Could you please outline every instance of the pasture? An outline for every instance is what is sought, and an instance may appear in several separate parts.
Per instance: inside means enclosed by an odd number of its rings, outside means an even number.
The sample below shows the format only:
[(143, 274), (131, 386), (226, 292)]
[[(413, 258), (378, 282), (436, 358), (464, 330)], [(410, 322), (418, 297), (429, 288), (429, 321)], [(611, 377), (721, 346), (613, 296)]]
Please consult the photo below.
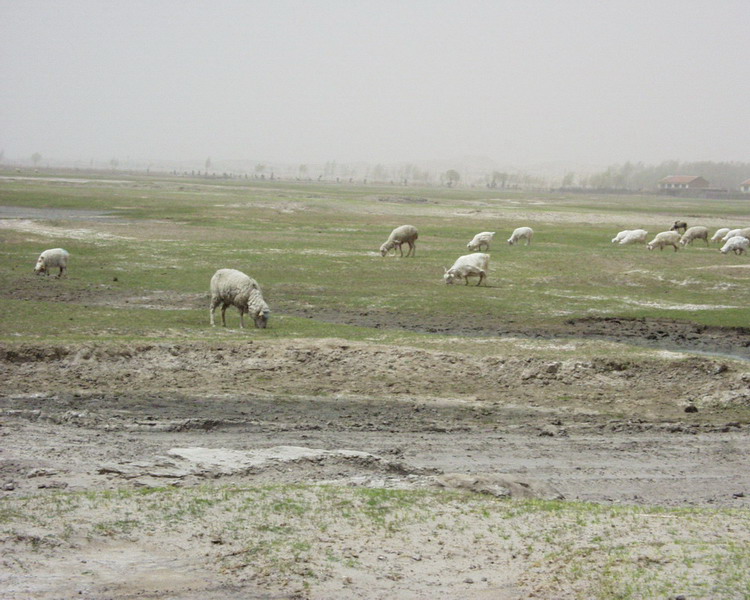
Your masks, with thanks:
[[(386, 186), (71, 173), (24, 176), (0, 172), (0, 364), (3, 443), (0, 518), (7, 569), (0, 582), (15, 597), (164, 595), (183, 598), (327, 597), (545, 598), (746, 597), (748, 590), (750, 403), (750, 256), (725, 255), (699, 241), (674, 253), (609, 242), (622, 229), (646, 228), (650, 239), (677, 219), (710, 228), (750, 226), (749, 201), (655, 196), (574, 195), (465, 188)], [(258, 280), (272, 312), (268, 329), (240, 329), (236, 308), (227, 309), (228, 328), (209, 327), (209, 279), (218, 268), (238, 268)], [(495, 231), (487, 286), (445, 285), (441, 276), (479, 231)], [(545, 483), (565, 497), (507, 498), (495, 489), (444, 489), (435, 483), (448, 474), (476, 477), (496, 474)], [(394, 226), (414, 224), (420, 233), (414, 258), (381, 257), (378, 250)], [(170, 454), (176, 447), (241, 453), (244, 467), (231, 470), (224, 461), (188, 466)], [(33, 275), (39, 251), (62, 246), (72, 254), (67, 278)], [(535, 229), (532, 245), (509, 246), (505, 240), (521, 224)], [(282, 458), (287, 447), (343, 452), (321, 458)], [(257, 452), (279, 452), (261, 465)]]

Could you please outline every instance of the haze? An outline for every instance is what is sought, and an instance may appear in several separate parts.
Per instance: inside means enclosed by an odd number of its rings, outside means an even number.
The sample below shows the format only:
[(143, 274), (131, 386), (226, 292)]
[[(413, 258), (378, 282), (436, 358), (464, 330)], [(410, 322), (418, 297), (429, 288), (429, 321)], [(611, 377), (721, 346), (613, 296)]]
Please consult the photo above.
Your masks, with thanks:
[(447, 160), (461, 156), (482, 156), (502, 165), (559, 161), (598, 165), (629, 161), (750, 161), (750, 2), (740, 1), (409, 1), (245, 1), (189, 2), (172, 0), (133, 2), (0, 0), (0, 149), (6, 159), (26, 159), (37, 151), (47, 158), (83, 161), (106, 159), (228, 160), (376, 162)]

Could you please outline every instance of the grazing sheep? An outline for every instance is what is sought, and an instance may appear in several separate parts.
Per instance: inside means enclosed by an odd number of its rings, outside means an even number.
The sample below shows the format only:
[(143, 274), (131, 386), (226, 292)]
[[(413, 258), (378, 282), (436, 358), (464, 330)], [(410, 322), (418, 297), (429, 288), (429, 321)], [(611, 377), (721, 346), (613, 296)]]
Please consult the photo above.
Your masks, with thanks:
[(745, 253), (750, 245), (750, 240), (743, 236), (732, 236), (719, 251), (725, 255), (729, 252), (733, 252), (736, 254), (740, 254)]
[(721, 242), (723, 243), (727, 242), (730, 238), (736, 236), (736, 235), (740, 235), (743, 230), (742, 228), (735, 228), (737, 229), (732, 229), (727, 232), (726, 233), (722, 239), (721, 237)]
[(34, 270), (36, 274), (45, 273), (48, 277), (51, 269), (59, 268), (58, 278), (62, 277), (67, 271), (68, 260), (70, 255), (67, 251), (61, 248), (55, 248), (43, 251), (38, 258)]
[(225, 312), (230, 305), (237, 307), (240, 313), (240, 327), (244, 328), (244, 314), (247, 313), (253, 318), (256, 328), (266, 328), (270, 313), (270, 309), (264, 300), (258, 283), (253, 279), (240, 271), (233, 269), (219, 269), (212, 277), (210, 283), (211, 300), (210, 305), (210, 325), (215, 327), (214, 316), (215, 308), (220, 304), (222, 305), (221, 312), (222, 326), (226, 327)]
[(485, 253), (472, 253), (474, 254), (465, 255), (458, 258), (450, 269), (445, 269), (444, 280), (446, 284), (453, 284), (454, 280), (464, 279), (467, 286), (468, 284), (468, 279), (475, 276), (479, 277), (478, 287), (486, 278), (488, 270), (490, 256)]
[(719, 242), (730, 230), (730, 228), (721, 228), (716, 231), (712, 237), (710, 241), (713, 242)]
[(685, 221), (677, 220), (670, 229), (670, 231), (676, 231), (681, 233), (685, 233), (685, 232), (688, 228), (687, 224)]
[(629, 232), (624, 238), (619, 241), (619, 245), (626, 245), (638, 243), (645, 244), (648, 232), (642, 229), (637, 229)]
[(533, 230), (529, 227), (519, 227), (513, 231), (511, 237), (507, 240), (510, 245), (514, 245), (522, 239), (526, 240), (527, 247), (530, 244), (534, 234)]
[(680, 245), (684, 246), (689, 245), (696, 239), (703, 239), (708, 247), (709, 244), (708, 239), (708, 229), (703, 226), (693, 226), (686, 230), (682, 236), (680, 240)]
[(612, 237), (611, 243), (618, 243), (628, 235), (631, 231), (632, 230), (623, 230), (618, 233), (613, 239)]
[(473, 239), (467, 244), (467, 248), (471, 251), (481, 251), (483, 245), (487, 249), (485, 250), (489, 250), (491, 242), (496, 232), (482, 232), (475, 235)]
[(418, 231), (414, 226), (408, 225), (403, 225), (394, 229), (385, 243), (381, 245), (380, 250), (381, 256), (385, 257), (388, 252), (392, 249), (398, 248), (402, 258), (403, 256), (402, 244), (406, 243), (409, 247), (406, 257), (410, 255), (415, 256), (416, 252), (415, 243), (418, 238)]
[(682, 236), (676, 231), (670, 231), (659, 232), (652, 241), (647, 244), (648, 251), (658, 247), (661, 251), (666, 246), (672, 245), (677, 252), (678, 248), (678, 244)]

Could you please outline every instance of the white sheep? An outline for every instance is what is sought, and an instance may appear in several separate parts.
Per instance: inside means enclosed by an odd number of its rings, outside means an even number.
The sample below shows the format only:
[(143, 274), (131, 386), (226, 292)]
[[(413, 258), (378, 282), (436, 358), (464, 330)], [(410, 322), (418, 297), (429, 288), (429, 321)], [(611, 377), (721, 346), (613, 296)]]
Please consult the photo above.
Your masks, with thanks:
[(483, 246), (487, 247), (484, 249), (489, 250), (491, 242), (496, 232), (482, 232), (475, 235), (473, 239), (467, 244), (467, 248), (471, 251), (480, 251)]
[(415, 256), (416, 252), (416, 247), (415, 243), (418, 238), (418, 231), (414, 226), (408, 225), (403, 225), (394, 229), (385, 243), (380, 246), (380, 252), (383, 257), (392, 249), (398, 248), (402, 258), (403, 256), (402, 244), (406, 243), (409, 247), (406, 257), (410, 255)]
[(741, 254), (746, 253), (750, 244), (750, 240), (743, 236), (734, 236), (729, 239), (720, 250), (721, 253), (726, 254), (733, 251), (736, 254)]
[(682, 236), (676, 231), (670, 231), (659, 232), (652, 241), (647, 244), (648, 251), (658, 247), (661, 251), (666, 246), (672, 245), (677, 252), (678, 248), (678, 244)]
[(45, 273), (48, 277), (51, 269), (59, 268), (58, 278), (62, 277), (67, 271), (67, 267), (70, 255), (67, 251), (61, 248), (55, 248), (43, 251), (38, 258), (34, 270), (36, 274)]
[(450, 269), (444, 269), (444, 280), (446, 284), (453, 284), (454, 280), (464, 279), (467, 286), (469, 277), (479, 277), (478, 286), (486, 279), (489, 265), (490, 254), (482, 253), (473, 253), (458, 258)]
[(618, 243), (628, 235), (631, 231), (632, 230), (623, 230), (618, 233), (613, 239), (612, 237), (611, 243)]
[(219, 269), (212, 277), (210, 283), (211, 300), (210, 305), (210, 325), (215, 327), (214, 316), (215, 308), (220, 304), (222, 305), (221, 312), (222, 326), (226, 327), (225, 312), (230, 305), (237, 307), (240, 313), (240, 327), (244, 328), (244, 314), (248, 313), (254, 320), (255, 328), (266, 328), (269, 318), (270, 310), (263, 298), (260, 287), (254, 279), (235, 269)]
[(510, 245), (514, 245), (522, 239), (526, 240), (527, 247), (530, 244), (534, 234), (533, 230), (529, 227), (519, 227), (513, 231), (511, 237), (507, 240)]
[(648, 231), (641, 229), (637, 229), (635, 230), (631, 230), (624, 238), (619, 241), (619, 245), (626, 245), (638, 243), (645, 244), (647, 239)]
[(726, 232), (722, 239), (721, 240), (722, 243), (726, 243), (730, 238), (738, 235), (742, 235), (743, 228), (736, 228), (736, 229), (732, 229)]
[(693, 226), (688, 228), (682, 236), (679, 243), (684, 247), (691, 244), (695, 239), (703, 239), (708, 247), (709, 244), (708, 239), (708, 229), (703, 226)]
[(710, 241), (713, 242), (719, 242), (730, 230), (730, 228), (721, 228), (716, 231), (712, 237)]

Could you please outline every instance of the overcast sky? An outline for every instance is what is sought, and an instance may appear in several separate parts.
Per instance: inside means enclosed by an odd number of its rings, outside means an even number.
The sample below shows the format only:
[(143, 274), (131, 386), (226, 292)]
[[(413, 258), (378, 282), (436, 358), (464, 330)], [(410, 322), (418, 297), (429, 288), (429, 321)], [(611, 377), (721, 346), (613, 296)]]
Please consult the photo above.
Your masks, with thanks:
[(0, 0), (0, 148), (6, 159), (27, 158), (37, 151), (47, 158), (70, 159), (242, 159), (298, 163), (334, 161), (397, 162), (484, 155), (500, 164), (525, 165), (554, 160), (600, 165), (626, 161), (701, 160), (750, 162), (750, 0), (487, 0), (321, 0), (215, 1)]

